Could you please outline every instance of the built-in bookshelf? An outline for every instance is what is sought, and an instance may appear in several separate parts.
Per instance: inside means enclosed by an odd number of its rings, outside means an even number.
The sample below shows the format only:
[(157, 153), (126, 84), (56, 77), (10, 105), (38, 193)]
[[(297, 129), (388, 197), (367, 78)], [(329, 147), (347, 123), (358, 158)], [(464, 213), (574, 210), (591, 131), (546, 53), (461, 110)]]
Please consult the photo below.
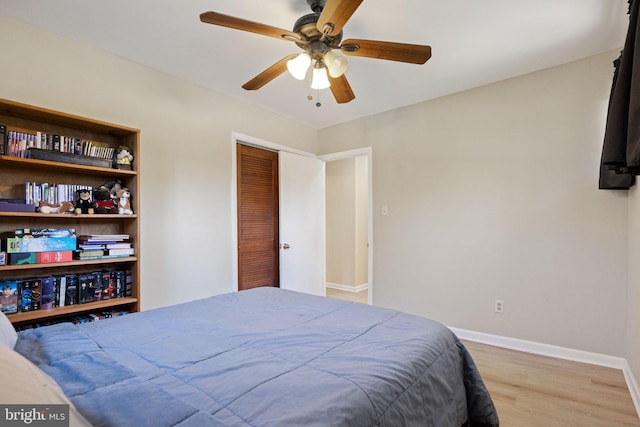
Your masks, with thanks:
[(88, 274), (97, 270), (131, 270), (131, 296), (66, 306), (7, 315), (11, 322), (17, 325), (41, 322), (106, 310), (140, 311), (140, 203), (139, 199), (140, 161), (140, 131), (136, 129), (11, 101), (0, 99), (0, 125), (6, 125), (6, 131), (62, 135), (82, 141), (92, 141), (103, 147), (113, 148), (113, 152), (124, 145), (134, 157), (130, 170), (61, 161), (9, 156), (8, 151), (0, 157), (0, 199), (25, 199), (25, 182), (72, 183), (97, 188), (108, 182), (119, 181), (131, 194), (130, 203), (134, 214), (94, 214), (19, 212), (0, 211), (0, 233), (10, 233), (17, 229), (58, 228), (74, 228), (77, 235), (100, 234), (128, 234), (134, 250), (134, 256), (127, 257), (69, 261), (56, 263), (12, 265), (0, 265), (0, 280), (23, 280), (34, 277), (71, 274)]

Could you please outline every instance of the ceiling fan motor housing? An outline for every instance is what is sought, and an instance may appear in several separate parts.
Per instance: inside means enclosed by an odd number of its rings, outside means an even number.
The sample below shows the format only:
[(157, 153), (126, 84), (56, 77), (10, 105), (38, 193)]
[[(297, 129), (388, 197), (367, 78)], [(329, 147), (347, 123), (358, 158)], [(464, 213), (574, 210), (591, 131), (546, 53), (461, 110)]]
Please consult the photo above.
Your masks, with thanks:
[(304, 50), (308, 50), (309, 46), (315, 42), (320, 42), (326, 45), (328, 49), (333, 49), (338, 47), (342, 39), (343, 33), (342, 31), (334, 36), (325, 36), (323, 40), (323, 34), (317, 29), (317, 22), (320, 16), (320, 13), (311, 13), (313, 14), (308, 14), (301, 17), (296, 21), (293, 28), (293, 32), (297, 33), (302, 35), (306, 42), (295, 43)]

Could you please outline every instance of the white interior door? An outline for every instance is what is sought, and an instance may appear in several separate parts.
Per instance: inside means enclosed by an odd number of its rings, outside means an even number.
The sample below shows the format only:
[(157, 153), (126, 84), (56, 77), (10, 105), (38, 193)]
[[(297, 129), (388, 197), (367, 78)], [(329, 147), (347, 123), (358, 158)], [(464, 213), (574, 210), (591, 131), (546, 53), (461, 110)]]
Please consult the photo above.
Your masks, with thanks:
[(279, 151), (279, 230), (280, 252), (280, 288), (325, 296), (325, 265), (325, 167), (324, 162), (315, 158)]

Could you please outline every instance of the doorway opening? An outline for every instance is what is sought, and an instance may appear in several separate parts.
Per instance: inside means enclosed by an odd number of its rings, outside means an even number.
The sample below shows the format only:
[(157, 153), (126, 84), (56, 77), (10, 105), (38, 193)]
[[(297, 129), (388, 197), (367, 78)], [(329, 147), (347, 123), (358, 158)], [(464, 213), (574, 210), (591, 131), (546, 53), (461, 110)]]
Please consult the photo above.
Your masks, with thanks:
[[(236, 145), (240, 143), (279, 152), (296, 154), (306, 157), (312, 157), (324, 162), (325, 166), (330, 162), (346, 159), (360, 158), (359, 162), (364, 162), (366, 166), (366, 180), (360, 182), (366, 181), (366, 243), (365, 247), (366, 259), (366, 281), (358, 285), (365, 285), (366, 289), (365, 301), (369, 304), (373, 304), (373, 280), (372, 271), (373, 265), (372, 261), (373, 251), (373, 213), (372, 196), (373, 192), (372, 185), (372, 149), (369, 147), (319, 156), (289, 147), (234, 132), (231, 139), (232, 147), (231, 205), (231, 217), (232, 221), (231, 228), (231, 239), (233, 283), (232, 291), (238, 291), (238, 260), (237, 256), (238, 244), (238, 219), (237, 192)], [(326, 288), (325, 292), (332, 292), (332, 288)], [(362, 255), (362, 248), (360, 248), (360, 255)], [(325, 265), (325, 258), (321, 263)], [(337, 292), (345, 292), (338, 289)], [(358, 289), (362, 291), (362, 286)]]
[(368, 303), (368, 245), (369, 241), (368, 230), (368, 156), (361, 155), (326, 161), (326, 296), (354, 302)]

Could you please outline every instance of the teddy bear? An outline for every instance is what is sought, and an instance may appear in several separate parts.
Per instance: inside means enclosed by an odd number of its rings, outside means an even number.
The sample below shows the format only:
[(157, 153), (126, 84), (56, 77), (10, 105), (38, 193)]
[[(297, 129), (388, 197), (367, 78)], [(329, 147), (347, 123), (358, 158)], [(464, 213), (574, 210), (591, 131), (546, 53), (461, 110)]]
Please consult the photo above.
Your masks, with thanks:
[(131, 170), (131, 165), (133, 161), (133, 156), (129, 150), (126, 146), (119, 146), (116, 156), (116, 165), (118, 169), (122, 169)]
[(94, 207), (91, 201), (91, 190), (85, 189), (81, 189), (76, 191), (78, 196), (75, 205), (75, 214), (94, 214)]
[(118, 201), (118, 213), (121, 214), (129, 214), (127, 215), (133, 214), (130, 203), (130, 191), (126, 188), (122, 188), (115, 191)]
[(94, 190), (93, 194), (94, 196), (94, 209), (95, 213), (100, 214), (106, 214), (117, 213), (118, 209), (117, 208), (116, 202), (111, 196), (109, 190), (105, 187), (102, 186)]

